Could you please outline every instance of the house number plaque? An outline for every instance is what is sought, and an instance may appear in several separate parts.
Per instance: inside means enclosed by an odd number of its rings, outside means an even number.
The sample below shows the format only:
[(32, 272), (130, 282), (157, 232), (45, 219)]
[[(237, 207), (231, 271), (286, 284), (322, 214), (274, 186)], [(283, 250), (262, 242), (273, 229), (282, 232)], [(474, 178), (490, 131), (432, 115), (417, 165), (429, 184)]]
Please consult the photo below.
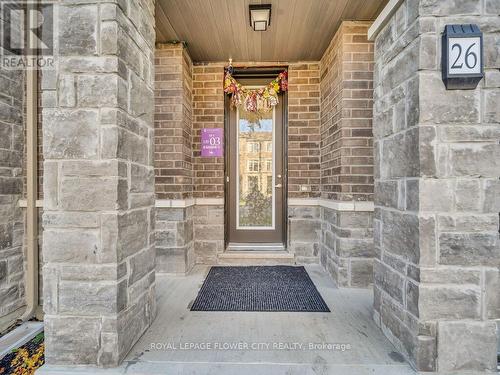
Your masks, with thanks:
[(223, 157), (223, 128), (202, 128), (201, 131), (201, 157)]
[(475, 89), (484, 75), (483, 68), (483, 36), (478, 26), (473, 24), (467, 24), (465, 25), (446, 25), (442, 38), (442, 75), (444, 84), (448, 90), (460, 90)]

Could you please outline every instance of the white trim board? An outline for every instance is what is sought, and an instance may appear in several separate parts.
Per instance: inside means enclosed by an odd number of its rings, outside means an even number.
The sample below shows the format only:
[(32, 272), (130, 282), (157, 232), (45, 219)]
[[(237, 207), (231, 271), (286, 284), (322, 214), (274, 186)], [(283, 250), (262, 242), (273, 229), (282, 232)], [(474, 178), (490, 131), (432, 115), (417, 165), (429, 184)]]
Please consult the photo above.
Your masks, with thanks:
[(0, 338), (0, 358), (2, 358), (14, 349), (18, 348), (26, 343), (33, 338), (39, 333), (43, 331), (44, 327), (43, 322), (34, 322), (29, 321), (22, 324), (7, 334)]
[[(317, 198), (288, 198), (288, 206), (319, 206), (334, 209), (341, 211), (374, 211), (374, 203), (371, 201), (339, 201)], [(162, 208), (184, 208), (196, 205), (205, 206), (224, 206), (224, 198), (190, 198), (192, 199), (180, 200), (161, 199), (155, 200), (155, 207)], [(19, 202), (19, 207), (24, 208), (26, 207), (26, 200), (22, 198)], [(38, 207), (43, 207), (43, 200), (37, 200), (36, 205)]]
[(374, 211), (374, 201), (340, 201), (324, 199), (318, 198), (319, 199), (303, 198), (289, 198), (288, 201), (288, 206), (318, 206), (326, 208), (334, 209), (338, 211), (351, 211), (370, 212)]
[(368, 40), (374, 41), (376, 37), (379, 33), (389, 21), (390, 19), (398, 9), (401, 4), (402, 4), (404, 0), (390, 0), (373, 23), (371, 27), (369, 28), (368, 33)]
[(179, 200), (171, 199), (173, 200), (165, 199), (161, 199), (155, 200), (155, 207), (160, 208), (183, 208), (190, 207), (195, 205), (206, 206), (211, 206), (224, 205), (224, 198), (192, 198), (184, 200)]
[[(25, 199), (20, 199), (18, 202), (19, 207), (22, 208), (26, 208), (27, 206), (27, 200)], [(43, 208), (43, 200), (36, 200), (36, 207), (39, 208)]]

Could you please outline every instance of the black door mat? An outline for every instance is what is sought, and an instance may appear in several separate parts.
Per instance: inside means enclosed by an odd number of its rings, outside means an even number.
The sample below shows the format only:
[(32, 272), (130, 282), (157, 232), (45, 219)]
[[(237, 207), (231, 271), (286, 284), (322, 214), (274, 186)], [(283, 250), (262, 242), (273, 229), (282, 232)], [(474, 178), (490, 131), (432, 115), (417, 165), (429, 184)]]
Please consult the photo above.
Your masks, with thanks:
[(211, 268), (192, 306), (191, 311), (263, 311), (274, 312), (331, 312), (319, 293), (306, 271), (304, 267), (284, 266), (230, 266), (224, 267), (216, 266)]

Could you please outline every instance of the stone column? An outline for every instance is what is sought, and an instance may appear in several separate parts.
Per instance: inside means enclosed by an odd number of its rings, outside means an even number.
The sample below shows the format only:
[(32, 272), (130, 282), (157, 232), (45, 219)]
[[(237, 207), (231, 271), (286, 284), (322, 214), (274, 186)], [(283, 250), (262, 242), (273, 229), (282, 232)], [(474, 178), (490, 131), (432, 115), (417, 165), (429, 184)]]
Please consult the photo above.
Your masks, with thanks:
[(43, 252), (44, 298), (46, 349), (45, 356), (47, 364), (117, 366), (155, 317), (154, 237), (153, 94), (154, 0), (85, 2), (68, 0), (58, 5), (55, 17), (57, 69), (54, 73), (44, 72), (42, 85), (44, 89), (43, 124), (44, 176)]
[[(500, 319), (499, 269), (500, 265), (499, 222), (500, 200), (500, 125), (500, 27), (499, 6), (497, 1), (405, 0), (376, 38), (375, 99), (374, 127), (376, 168), (375, 179), (375, 242), (377, 257), (374, 268), (375, 288), (375, 318), (387, 336), (418, 370), (448, 372), (464, 371), (479, 372), (496, 371), (497, 341), (495, 319)], [(441, 35), (446, 24), (477, 23), (484, 33), (485, 77), (474, 91), (446, 91), (441, 78)]]

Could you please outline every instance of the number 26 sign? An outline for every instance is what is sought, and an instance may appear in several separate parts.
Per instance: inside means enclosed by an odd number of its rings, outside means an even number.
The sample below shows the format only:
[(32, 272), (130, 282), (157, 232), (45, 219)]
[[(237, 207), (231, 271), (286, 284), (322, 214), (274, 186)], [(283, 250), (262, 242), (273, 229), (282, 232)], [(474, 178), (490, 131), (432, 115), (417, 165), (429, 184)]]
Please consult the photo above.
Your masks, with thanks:
[(445, 85), (448, 90), (467, 89), (475, 89), (480, 80), (483, 78), (483, 39), (482, 34), (477, 25), (471, 24), (465, 25), (446, 25), (442, 40), (442, 74)]

